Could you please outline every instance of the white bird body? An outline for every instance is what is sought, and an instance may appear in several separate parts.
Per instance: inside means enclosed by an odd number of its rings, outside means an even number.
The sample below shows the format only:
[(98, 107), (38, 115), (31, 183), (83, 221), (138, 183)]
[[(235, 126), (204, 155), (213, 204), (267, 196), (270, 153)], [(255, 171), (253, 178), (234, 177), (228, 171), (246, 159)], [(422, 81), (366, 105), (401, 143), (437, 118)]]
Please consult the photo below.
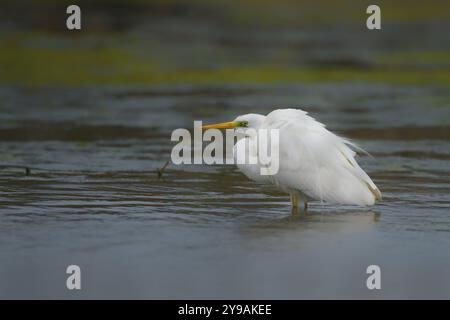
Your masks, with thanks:
[[(238, 168), (250, 179), (255, 181), (274, 184), (281, 190), (290, 194), (293, 206), (297, 206), (298, 201), (306, 203), (312, 200), (338, 204), (346, 204), (370, 206), (374, 204), (376, 200), (381, 200), (381, 193), (371, 179), (361, 168), (355, 160), (356, 153), (350, 147), (359, 149), (350, 141), (336, 135), (326, 129), (324, 125), (308, 115), (305, 111), (298, 109), (279, 109), (273, 111), (266, 116), (255, 114), (250, 114), (237, 117), (234, 123), (247, 123), (246, 128), (237, 129), (243, 131), (247, 128), (258, 129), (279, 129), (279, 167), (278, 172), (272, 175), (260, 175), (261, 166), (256, 143), (248, 143), (247, 139), (257, 139), (253, 136), (247, 136), (239, 140), (235, 146), (235, 153), (242, 152), (250, 153), (258, 158), (258, 164), (238, 164)], [(246, 147), (238, 149), (238, 144), (246, 143)]]

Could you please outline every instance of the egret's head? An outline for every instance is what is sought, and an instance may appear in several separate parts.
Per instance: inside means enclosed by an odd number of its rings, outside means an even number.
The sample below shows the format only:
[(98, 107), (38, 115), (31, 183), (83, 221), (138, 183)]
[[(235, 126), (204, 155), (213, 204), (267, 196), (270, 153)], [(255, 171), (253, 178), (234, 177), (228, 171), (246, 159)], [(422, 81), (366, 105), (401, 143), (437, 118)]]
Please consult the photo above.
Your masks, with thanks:
[(238, 129), (245, 130), (245, 128), (249, 128), (258, 129), (264, 121), (265, 116), (258, 114), (248, 114), (244, 115), (241, 115), (234, 119), (233, 121), (214, 124), (210, 125), (206, 125), (202, 126), (202, 130), (213, 129)]

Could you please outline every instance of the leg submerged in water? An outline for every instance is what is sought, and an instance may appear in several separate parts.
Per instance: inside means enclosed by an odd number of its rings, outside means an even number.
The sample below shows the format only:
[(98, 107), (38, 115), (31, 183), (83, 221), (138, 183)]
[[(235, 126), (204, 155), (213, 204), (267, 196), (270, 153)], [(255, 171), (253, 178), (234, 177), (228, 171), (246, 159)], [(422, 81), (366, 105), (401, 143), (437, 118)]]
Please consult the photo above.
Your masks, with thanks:
[(298, 197), (296, 193), (290, 193), (290, 196), (292, 208), (293, 208), (297, 209), (298, 207)]

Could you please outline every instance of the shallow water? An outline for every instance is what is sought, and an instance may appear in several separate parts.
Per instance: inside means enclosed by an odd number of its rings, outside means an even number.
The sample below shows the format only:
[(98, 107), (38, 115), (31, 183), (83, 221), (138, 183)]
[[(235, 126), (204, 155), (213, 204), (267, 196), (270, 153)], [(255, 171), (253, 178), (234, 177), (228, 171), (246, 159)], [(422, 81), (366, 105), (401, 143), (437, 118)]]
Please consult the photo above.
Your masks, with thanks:
[[(450, 101), (449, 90), (439, 88), (346, 83), (339, 84), (176, 86), (79, 88), (42, 88), (38, 90), (3, 86), (0, 91), (0, 163), (6, 166), (28, 166), (32, 172), (27, 176), (20, 167), (3, 167), (0, 171), (0, 297), (55, 298), (369, 298), (450, 298), (450, 201), (448, 194), (450, 183), (450, 132), (448, 110), (435, 102)], [(383, 192), (383, 201), (371, 208), (311, 203), (309, 214), (291, 215), (288, 196), (250, 182), (232, 166), (169, 166), (161, 180), (155, 172), (169, 157), (171, 148), (170, 135), (174, 128), (191, 128), (193, 119), (208, 122), (229, 120), (240, 114), (251, 112), (267, 113), (275, 106), (299, 105), (331, 129), (351, 138), (373, 156), (360, 156), (359, 162)], [(65, 267), (75, 263), (82, 268), (82, 291), (73, 293), (65, 288)], [(382, 272), (382, 291), (366, 289), (366, 267), (372, 264), (380, 265)]]

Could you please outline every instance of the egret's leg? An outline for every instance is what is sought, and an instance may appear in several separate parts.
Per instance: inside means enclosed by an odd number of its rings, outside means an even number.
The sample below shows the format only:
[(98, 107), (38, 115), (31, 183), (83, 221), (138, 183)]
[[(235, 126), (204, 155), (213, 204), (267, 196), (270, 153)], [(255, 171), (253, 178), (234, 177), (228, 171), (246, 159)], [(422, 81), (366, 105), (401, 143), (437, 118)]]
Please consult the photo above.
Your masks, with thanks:
[(296, 193), (294, 192), (290, 194), (291, 202), (292, 206), (291, 207), (291, 217), (297, 216), (298, 212), (298, 198)]
[(296, 193), (295, 192), (291, 192), (293, 193), (290, 193), (290, 197), (292, 206), (292, 208), (298, 208), (298, 197)]

